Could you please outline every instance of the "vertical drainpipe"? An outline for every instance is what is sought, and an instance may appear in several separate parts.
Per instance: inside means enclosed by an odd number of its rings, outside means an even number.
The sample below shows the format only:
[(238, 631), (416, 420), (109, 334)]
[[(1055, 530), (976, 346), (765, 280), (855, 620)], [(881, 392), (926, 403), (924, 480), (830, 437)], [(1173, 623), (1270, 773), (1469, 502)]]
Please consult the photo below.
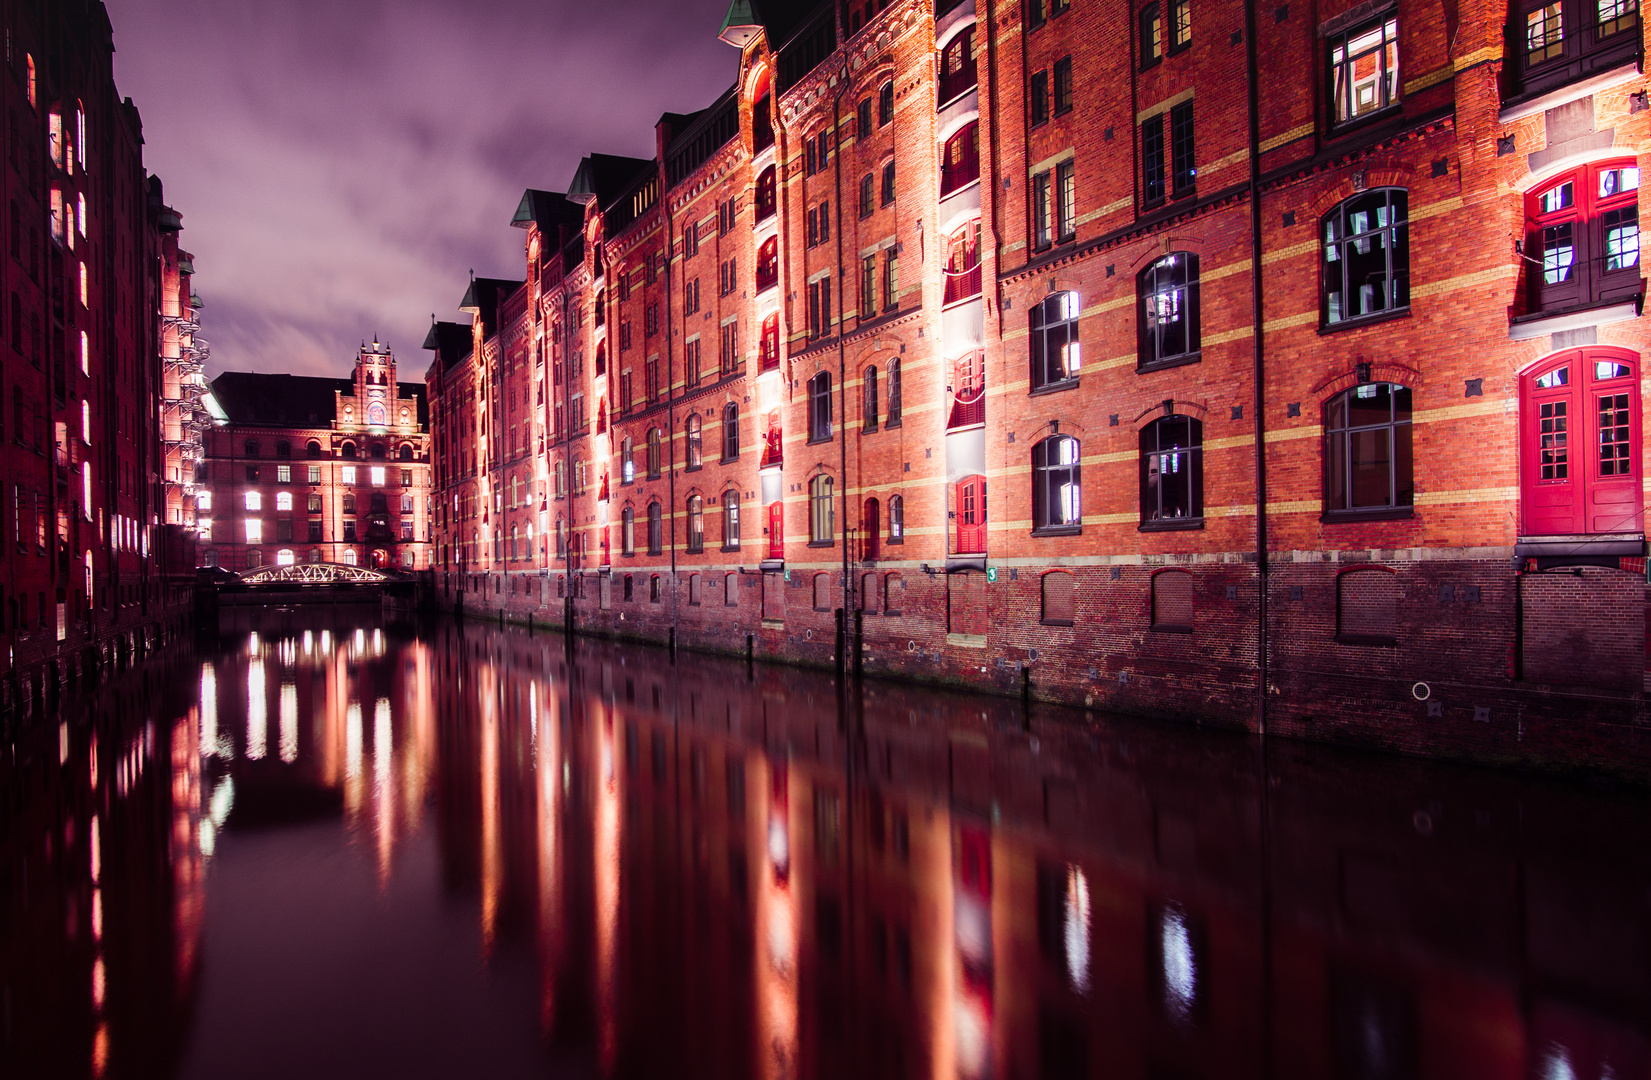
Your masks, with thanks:
[[(843, 259), (841, 148), (838, 142), (841, 100), (849, 88), (848, 72), (845, 65), (837, 92), (833, 98), (831, 129), (831, 146), (835, 164), (833, 177), (836, 224), (836, 250), (838, 298), (838, 324), (839, 394), (842, 405), (838, 437), (840, 450), (840, 469), (844, 515), (842, 533), (843, 601), (842, 614), (839, 621), (840, 633), (839, 666), (847, 670), (850, 666), (846, 653), (852, 640), (858, 641), (850, 627), (853, 609), (853, 589), (849, 547), (850, 511), (846, 440), (849, 424), (847, 397), (846, 346), (842, 313), (844, 304), (842, 284), (844, 272)], [(853, 667), (858, 668), (857, 655)]]
[(671, 603), (669, 637), (672, 659), (674, 663), (678, 627), (679, 607), (674, 511), (676, 504), (674, 444), (676, 401), (673, 393), (674, 375), (674, 344), (675, 328), (671, 316), (672, 280), (672, 254), (675, 242), (674, 221), (670, 212), (666, 179), (666, 140), (660, 139), (658, 143), (659, 169), (659, 211), (663, 219), (666, 240), (663, 281), (666, 294), (663, 320), (668, 329), (666, 334), (664, 387), (667, 401), (667, 437), (663, 440), (667, 459), (668, 506), (662, 509), (662, 529), (667, 520), (670, 524), (668, 543), (670, 572), (669, 577)]
[(1256, 558), (1258, 582), (1257, 614), (1258, 630), (1256, 719), (1258, 734), (1265, 738), (1267, 728), (1269, 563), (1268, 558), (1265, 416), (1265, 362), (1262, 221), (1260, 179), (1259, 63), (1256, 36), (1256, 0), (1244, 0), (1247, 69), (1252, 312), (1254, 441), (1256, 504)]

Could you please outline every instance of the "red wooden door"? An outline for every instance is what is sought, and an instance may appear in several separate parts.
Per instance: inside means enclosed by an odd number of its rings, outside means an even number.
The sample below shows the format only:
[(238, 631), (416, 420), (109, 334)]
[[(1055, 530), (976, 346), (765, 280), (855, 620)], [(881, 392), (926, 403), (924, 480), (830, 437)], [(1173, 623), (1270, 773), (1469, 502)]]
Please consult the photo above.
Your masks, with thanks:
[(1588, 349), (1561, 354), (1525, 376), (1522, 387), (1523, 463), (1522, 474), (1523, 534), (1535, 536), (1603, 534), (1643, 531), (1644, 513), (1638, 466), (1640, 414), (1636, 361), (1631, 354), (1619, 349)]
[(773, 559), (782, 559), (784, 552), (783, 529), (783, 502), (777, 501), (768, 506), (768, 558)]
[(966, 478), (957, 485), (956, 494), (957, 550), (960, 554), (984, 553), (986, 537), (986, 480), (984, 476), (977, 475)]

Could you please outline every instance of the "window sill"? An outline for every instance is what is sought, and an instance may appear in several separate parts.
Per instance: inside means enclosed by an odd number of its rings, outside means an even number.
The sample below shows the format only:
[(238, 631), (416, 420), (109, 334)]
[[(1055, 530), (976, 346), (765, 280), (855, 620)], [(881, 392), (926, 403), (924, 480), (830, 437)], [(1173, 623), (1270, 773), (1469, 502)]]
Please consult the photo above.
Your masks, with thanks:
[(741, 550), (740, 546), (736, 544), (737, 545), (723, 545), (719, 550), (724, 553), (737, 552)]
[(807, 441), (805, 445), (817, 445), (831, 442), (834, 437), (828, 433), (827, 435), (815, 437), (810, 437)]
[(873, 434), (879, 431), (879, 426), (874, 423), (863, 426), (860, 433), (864, 435), (867, 434)]
[(1032, 537), (1055, 537), (1081, 535), (1082, 531), (1081, 525), (1060, 525), (1058, 526), (1046, 526), (1034, 527), (1031, 531)]
[(1403, 520), (1415, 517), (1413, 506), (1361, 511), (1327, 511), (1321, 515), (1321, 523), (1330, 524), (1343, 523), (1354, 524), (1362, 522), (1377, 521)]
[(1155, 624), (1150, 627), (1152, 632), (1173, 634), (1190, 635), (1193, 633), (1193, 627), (1185, 625), (1165, 624)]
[(1054, 627), (1073, 627), (1075, 624), (1074, 620), (1068, 619), (1041, 619), (1039, 625)]
[(887, 540), (888, 545), (903, 545), (903, 537), (892, 537)]
[(1391, 636), (1337, 633), (1335, 639), (1337, 643), (1349, 645), (1364, 646), (1393, 647), (1397, 645), (1397, 639)]
[(1345, 319), (1331, 323), (1321, 323), (1318, 330), (1319, 335), (1325, 335), (1350, 329), (1354, 329), (1393, 320), (1410, 317), (1412, 309), (1408, 305), (1404, 307), (1351, 319)]
[(703, 464), (693, 464), (691, 465), (684, 465), (684, 472), (695, 472), (703, 470)]
[(724, 465), (735, 463), (738, 461), (738, 456), (736, 455), (731, 457), (727, 456), (721, 457), (718, 462), (719, 464)]
[(1143, 522), (1137, 529), (1141, 532), (1165, 532), (1202, 530), (1205, 525), (1205, 519), (1201, 517), (1191, 518), (1167, 519)]
[(1201, 358), (1201, 350), (1176, 356), (1154, 360), (1138, 364), (1137, 373), (1147, 373), (1174, 368), (1200, 362)]
[(685, 554), (694, 555), (704, 554), (704, 547), (693, 547), (691, 546), (684, 549)]
[(1028, 391), (1028, 396), (1039, 396), (1077, 389), (1079, 385), (1079, 379), (1073, 378), (1036, 387)]
[[(1502, 105), (1497, 119), (1500, 124), (1507, 125), (1517, 121), (1633, 81), (1641, 75), (1638, 59), (1631, 53), (1624, 63), (1595, 75), (1532, 93), (1523, 92), (1515, 95)], [(1539, 80), (1543, 77), (1539, 74), (1527, 79)]]
[(810, 548), (831, 548), (835, 546), (835, 540), (811, 540), (806, 546)]
[(900, 419), (897, 417), (892, 417), (884, 421), (883, 426), (886, 429), (898, 428), (902, 426)]
[(1381, 109), (1362, 116), (1331, 124), (1326, 134), (1326, 141), (1332, 143), (1358, 134), (1369, 128), (1377, 127), (1386, 122), (1396, 119), (1402, 115), (1403, 101), (1396, 101)]
[(1511, 321), (1508, 335), (1510, 340), (1530, 340), (1573, 329), (1591, 326), (1595, 327), (1636, 318), (1640, 313), (1644, 299), (1643, 295), (1625, 300), (1615, 300), (1555, 310), (1544, 310), (1516, 317)]

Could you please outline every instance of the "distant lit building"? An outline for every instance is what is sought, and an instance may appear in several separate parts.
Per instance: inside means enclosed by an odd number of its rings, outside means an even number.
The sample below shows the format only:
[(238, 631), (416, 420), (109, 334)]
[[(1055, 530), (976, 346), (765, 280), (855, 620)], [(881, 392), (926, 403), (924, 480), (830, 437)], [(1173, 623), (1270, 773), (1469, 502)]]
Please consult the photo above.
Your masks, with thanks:
[(196, 514), (202, 564), (239, 571), (269, 564), (304, 562), (421, 569), (429, 567), (429, 462), (425, 404), (421, 395), (400, 393), (393, 352), (376, 340), (361, 348), (351, 380), (227, 371), (212, 382), (206, 405), (215, 423), (203, 436), (204, 457), (197, 475)]

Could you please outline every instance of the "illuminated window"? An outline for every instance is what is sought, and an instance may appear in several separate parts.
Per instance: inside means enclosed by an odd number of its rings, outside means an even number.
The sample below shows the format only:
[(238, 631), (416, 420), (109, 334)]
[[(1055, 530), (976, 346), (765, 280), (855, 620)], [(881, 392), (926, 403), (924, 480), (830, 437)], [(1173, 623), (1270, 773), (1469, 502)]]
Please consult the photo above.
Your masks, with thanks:
[(275, 497), (275, 509), (278, 511), (291, 511), (293, 507), (292, 493), (285, 491), (277, 493)]
[(1147, 367), (1161, 363), (1178, 362), (1196, 358), (1199, 351), (1199, 306), (1198, 255), (1176, 252), (1158, 259), (1142, 271), (1139, 280), (1140, 307), (1138, 366)]
[(1396, 17), (1388, 17), (1355, 28), (1330, 40), (1330, 69), (1333, 81), (1334, 120), (1339, 124), (1361, 119), (1398, 103), (1400, 88)]
[(376, 487), (383, 487), (386, 481), (386, 471), (384, 467), (380, 466), (374, 466), (370, 468), (370, 476), (371, 484)]
[(292, 549), (283, 548), (278, 551), (276, 557), (276, 565), (283, 566), (294, 565), (296, 561), (295, 554)]
[(254, 512), (261, 510), (261, 493), (256, 491), (249, 491), (245, 493), (245, 509)]
[(257, 544), (262, 542), (262, 524), (260, 519), (250, 518), (245, 521), (246, 543), (251, 544)]
[(1322, 291), (1322, 322), (1327, 325), (1409, 307), (1407, 191), (1401, 188), (1382, 188), (1352, 197), (1331, 210), (1321, 221), (1323, 252)]
[(89, 276), (86, 264), (82, 262), (79, 267), (80, 301), (83, 307), (89, 306)]
[(342, 466), (340, 471), (342, 484), (352, 485), (357, 482), (355, 466)]
[(89, 339), (87, 331), (81, 330), (79, 336), (79, 341), (80, 347), (79, 354), (80, 366), (83, 374), (89, 375)]
[(1033, 527), (1035, 532), (1076, 530), (1081, 524), (1080, 467), (1080, 445), (1077, 439), (1062, 434), (1041, 440), (1033, 449)]
[(197, 493), (196, 498), (196, 507), (198, 512), (209, 512), (212, 508), (212, 492), (208, 490)]
[(1075, 292), (1061, 292), (1050, 296), (1033, 308), (1030, 317), (1030, 351), (1032, 388), (1037, 389), (1075, 382), (1078, 377), (1081, 365), (1080, 343), (1078, 337), (1079, 295)]
[(1200, 524), (1203, 518), (1202, 485), (1202, 424), (1196, 419), (1179, 415), (1159, 418), (1141, 430), (1140, 437), (1141, 461), (1141, 521), (1143, 526), (1188, 526)]

